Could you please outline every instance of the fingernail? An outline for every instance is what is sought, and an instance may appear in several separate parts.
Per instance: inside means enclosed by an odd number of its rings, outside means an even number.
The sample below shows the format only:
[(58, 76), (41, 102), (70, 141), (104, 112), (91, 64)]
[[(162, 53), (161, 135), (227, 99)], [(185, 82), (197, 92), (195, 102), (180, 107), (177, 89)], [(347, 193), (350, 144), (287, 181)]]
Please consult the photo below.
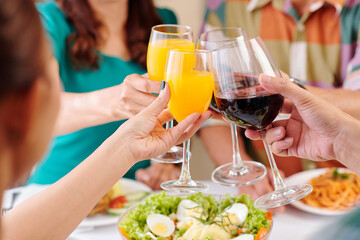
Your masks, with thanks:
[(165, 87), (165, 81), (161, 81), (161, 89), (162, 91)]
[(281, 135), (282, 132), (280, 128), (277, 129), (273, 132), (277, 135)]
[(293, 138), (291, 137), (287, 137), (289, 138), (285, 138), (284, 140), (286, 143), (290, 143), (293, 142)]

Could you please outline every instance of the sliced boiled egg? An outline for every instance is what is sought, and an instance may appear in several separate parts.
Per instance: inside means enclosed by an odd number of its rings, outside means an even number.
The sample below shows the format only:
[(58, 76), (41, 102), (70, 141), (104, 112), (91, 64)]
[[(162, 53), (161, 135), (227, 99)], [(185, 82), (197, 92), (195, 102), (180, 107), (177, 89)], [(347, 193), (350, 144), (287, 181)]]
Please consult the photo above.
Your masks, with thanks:
[(254, 236), (251, 234), (241, 234), (235, 238), (230, 239), (232, 240), (254, 240)]
[(241, 203), (234, 203), (234, 204), (227, 208), (225, 210), (226, 213), (231, 213), (236, 215), (240, 222), (236, 223), (237, 225), (241, 224), (246, 220), (248, 213), (248, 209), (246, 205)]
[(163, 237), (168, 237), (173, 234), (173, 233), (175, 230), (175, 225), (173, 221), (167, 216), (160, 214), (149, 214), (146, 221), (148, 226), (152, 233), (153, 233), (158, 236)]
[(188, 210), (198, 207), (199, 205), (193, 201), (188, 199), (185, 199), (179, 202), (177, 210), (176, 215), (178, 220), (181, 221), (185, 220), (188, 216), (187, 214), (186, 214)]

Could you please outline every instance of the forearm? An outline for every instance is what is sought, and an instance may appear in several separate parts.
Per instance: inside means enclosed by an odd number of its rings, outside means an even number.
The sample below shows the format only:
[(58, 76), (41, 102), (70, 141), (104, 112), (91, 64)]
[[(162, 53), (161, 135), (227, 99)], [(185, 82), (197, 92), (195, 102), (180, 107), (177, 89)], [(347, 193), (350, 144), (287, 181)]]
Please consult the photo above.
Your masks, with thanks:
[[(218, 166), (226, 163), (230, 163), (232, 161), (233, 157), (232, 141), (231, 130), (229, 126), (221, 125), (215, 126), (210, 126), (202, 128), (199, 132), (201, 138), (208, 152), (214, 163)], [(251, 158), (246, 154), (246, 150), (242, 139), (240, 136), (238, 137), (240, 153), (243, 159), (249, 160)]]
[(65, 134), (79, 130), (84, 128), (98, 125), (117, 120), (112, 116), (114, 115), (111, 111), (111, 107), (108, 106), (111, 104), (111, 99), (106, 99), (105, 89), (87, 93), (71, 93), (63, 92), (61, 95), (61, 106), (58, 118), (56, 123), (55, 130), (55, 135), (60, 135)]
[(360, 104), (359, 106), (360, 98), (360, 91), (355, 90), (335, 89), (324, 89), (315, 87), (307, 86), (306, 87), (307, 89), (316, 96), (320, 97), (329, 102), (343, 111), (349, 114), (355, 118), (360, 120)]
[(86, 160), (66, 176), (42, 192), (21, 204), (8, 213), (3, 219), (4, 239), (14, 239), (18, 240), (27, 239), (65, 239), (76, 227), (95, 205), (98, 201), (126, 171), (130, 168), (133, 163), (129, 156), (127, 147), (120, 143), (109, 139)]
[(341, 130), (337, 137), (334, 140), (334, 150), (335, 158), (340, 162), (360, 176), (360, 161), (359, 157), (360, 153), (359, 141), (360, 137), (360, 122), (354, 119), (349, 116), (345, 116), (345, 120), (341, 122)]

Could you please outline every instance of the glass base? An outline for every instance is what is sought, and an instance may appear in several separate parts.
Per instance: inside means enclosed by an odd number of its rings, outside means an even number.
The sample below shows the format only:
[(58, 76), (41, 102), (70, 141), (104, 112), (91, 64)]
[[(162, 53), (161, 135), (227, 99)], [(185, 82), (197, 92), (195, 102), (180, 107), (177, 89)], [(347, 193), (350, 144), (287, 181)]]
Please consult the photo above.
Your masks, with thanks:
[(171, 191), (181, 193), (190, 193), (201, 192), (205, 191), (209, 189), (209, 185), (201, 182), (196, 182), (192, 180), (188, 182), (182, 182), (178, 180), (174, 180), (170, 181), (167, 181), (160, 184), (161, 188), (167, 191)]
[[(164, 163), (181, 163), (183, 160), (183, 147), (173, 146), (169, 151), (164, 154), (158, 156), (151, 159), (157, 162)], [(190, 156), (191, 158), (191, 153)]]
[(307, 184), (300, 184), (302, 185), (297, 185), (286, 187), (282, 189), (276, 190), (272, 192), (262, 196), (255, 201), (255, 207), (265, 209), (273, 208), (289, 204), (290, 203), (303, 198), (305, 197), (312, 192), (313, 189), (311, 185)]
[(215, 169), (212, 174), (212, 181), (218, 184), (228, 186), (242, 186), (252, 184), (264, 178), (267, 172), (265, 166), (260, 163), (252, 161), (243, 161), (243, 167), (239, 168), (240, 169), (233, 168), (233, 163), (229, 163), (221, 166)]

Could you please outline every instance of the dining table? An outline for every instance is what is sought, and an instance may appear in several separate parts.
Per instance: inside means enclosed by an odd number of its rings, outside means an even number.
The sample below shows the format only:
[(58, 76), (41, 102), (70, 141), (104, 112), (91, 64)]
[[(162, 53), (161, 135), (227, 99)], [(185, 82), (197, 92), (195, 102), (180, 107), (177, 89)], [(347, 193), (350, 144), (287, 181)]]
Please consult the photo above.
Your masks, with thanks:
[[(320, 230), (324, 229), (329, 225), (340, 218), (342, 216), (324, 216), (302, 211), (290, 205), (287, 205), (284, 211), (273, 216), (273, 225), (270, 236), (268, 240), (296, 240), (315, 239), (311, 237)], [(84, 226), (80, 224), (67, 239), (70, 240), (112, 240), (121, 239), (116, 222), (109, 224), (98, 226)], [(207, 194), (222, 195), (228, 193), (232, 195), (238, 194), (240, 188), (234, 187), (220, 186), (208, 180), (204, 180), (205, 183), (209, 184), (209, 190), (206, 191)], [(22, 186), (12, 189), (6, 190), (3, 196), (3, 201), (2, 208), (7, 208), (14, 203), (12, 197), (13, 197), (15, 193), (21, 195), (22, 192), (26, 192), (30, 186)]]

